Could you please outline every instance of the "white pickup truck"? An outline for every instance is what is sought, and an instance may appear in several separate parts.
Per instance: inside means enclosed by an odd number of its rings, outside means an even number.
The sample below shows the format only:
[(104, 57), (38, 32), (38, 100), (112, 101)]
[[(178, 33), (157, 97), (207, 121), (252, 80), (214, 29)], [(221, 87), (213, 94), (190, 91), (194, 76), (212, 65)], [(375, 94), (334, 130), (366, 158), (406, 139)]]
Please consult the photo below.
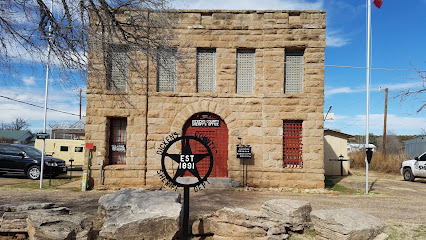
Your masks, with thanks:
[(419, 156), (420, 157), (415, 157), (414, 160), (407, 160), (401, 163), (401, 167), (400, 171), (403, 176), (405, 181), (413, 181), (417, 177), (422, 178), (426, 178), (426, 152)]

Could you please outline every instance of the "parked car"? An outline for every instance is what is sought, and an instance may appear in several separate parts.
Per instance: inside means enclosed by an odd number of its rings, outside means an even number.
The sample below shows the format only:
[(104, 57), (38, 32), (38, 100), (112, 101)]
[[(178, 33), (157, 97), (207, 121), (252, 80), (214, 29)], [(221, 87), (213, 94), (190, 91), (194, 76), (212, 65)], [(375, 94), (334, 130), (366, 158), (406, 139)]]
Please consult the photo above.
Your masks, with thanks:
[[(25, 145), (11, 144), (0, 143), (0, 175), (7, 173), (23, 173), (29, 178), (33, 180), (39, 179), (41, 174), (41, 161), (42, 153), (34, 147)], [(48, 176), (50, 174), (55, 177), (61, 174), (66, 174), (67, 172), (65, 161), (60, 159), (48, 157), (45, 156), (44, 161), (44, 175)]]
[(407, 160), (403, 162), (402, 162), (400, 171), (403, 176), (405, 181), (414, 181), (415, 177), (422, 178), (426, 177), (426, 152), (424, 153), (418, 157), (416, 157), (412, 160)]

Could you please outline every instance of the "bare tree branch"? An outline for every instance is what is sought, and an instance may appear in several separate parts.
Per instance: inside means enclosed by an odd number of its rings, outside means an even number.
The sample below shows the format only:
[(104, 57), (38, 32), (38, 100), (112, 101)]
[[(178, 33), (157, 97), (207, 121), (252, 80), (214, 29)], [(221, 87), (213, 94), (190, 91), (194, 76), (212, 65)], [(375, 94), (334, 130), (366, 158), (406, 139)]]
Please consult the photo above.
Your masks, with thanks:
[[(147, 31), (157, 28), (170, 29), (171, 22), (165, 14), (160, 14), (165, 8), (166, 0), (81, 0), (77, 1), (71, 0), (55, 0), (53, 13), (50, 9), (49, 1), (39, 0), (31, 1), (19, 0), (6, 0), (0, 2), (0, 68), (13, 70), (14, 63), (21, 60), (26, 56), (32, 56), (42, 62), (46, 59), (46, 49), (48, 44), (52, 52), (52, 61), (57, 69), (61, 74), (61, 78), (69, 84), (78, 72), (77, 78), (86, 79), (88, 63), (87, 51), (90, 44), (102, 44), (105, 51), (111, 43), (119, 43), (149, 54), (148, 48), (167, 47), (166, 43), (170, 36), (151, 38)], [(96, 18), (96, 33), (89, 33), (89, 18)], [(130, 14), (140, 8), (145, 9), (145, 13), (139, 14)], [(158, 35), (170, 34), (169, 30), (153, 32)], [(108, 55), (104, 53), (105, 59)]]
[(420, 108), (419, 106), (416, 112), (418, 113), (423, 110), (426, 106), (425, 96), (422, 94), (426, 93), (426, 87), (425, 89), (426, 83), (426, 76), (425, 76), (423, 71), (418, 70), (412, 63), (410, 63), (413, 67), (415, 71), (416, 71), (422, 82), (422, 88), (418, 89), (409, 89), (405, 91), (403, 91), (396, 96), (398, 98), (399, 96), (401, 102), (404, 102), (410, 98), (412, 98), (414, 103), (415, 102), (420, 102)]

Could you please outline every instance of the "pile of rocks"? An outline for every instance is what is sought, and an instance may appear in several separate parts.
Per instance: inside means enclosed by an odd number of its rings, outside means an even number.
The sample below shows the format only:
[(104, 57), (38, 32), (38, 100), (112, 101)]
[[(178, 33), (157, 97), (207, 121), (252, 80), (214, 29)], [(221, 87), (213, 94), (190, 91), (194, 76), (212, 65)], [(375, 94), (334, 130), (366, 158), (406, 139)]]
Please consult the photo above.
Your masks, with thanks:
[(382, 232), (386, 226), (384, 222), (373, 216), (351, 209), (322, 210), (312, 211), (310, 203), (303, 201), (299, 201), (284, 199), (276, 199), (265, 202), (262, 206), (260, 211), (250, 211), (238, 208), (234, 209), (224, 208), (212, 214), (207, 215), (195, 221), (192, 227), (192, 233), (199, 239), (213, 240), (216, 239), (233, 239), (238, 240), (249, 239), (276, 240), (288, 239), (291, 232), (303, 233), (308, 228), (313, 227), (317, 234), (316, 239), (321, 240), (329, 239), (334, 240), (386, 240), (388, 236)]
[(0, 233), (9, 235), (13, 235), (18, 239), (27, 238), (31, 240), (47, 240), (70, 239), (89, 240), (94, 238), (93, 229), (93, 222), (85, 216), (80, 214), (71, 214), (69, 209), (64, 207), (58, 207), (51, 203), (30, 203), (32, 204), (12, 205), (4, 205), (0, 206), (0, 213), (3, 213), (0, 222)]
[[(334, 239), (339, 240), (386, 240), (388, 236), (382, 232), (387, 225), (376, 217), (351, 209), (318, 210), (313, 212), (309, 202), (284, 199), (273, 199), (265, 202), (259, 211), (253, 211), (240, 208), (224, 208), (195, 220), (192, 226), (193, 239), (228, 239), (239, 240), (248, 239), (277, 240), (288, 239), (292, 232), (302, 233), (309, 228), (314, 228), (317, 234), (316, 240)], [(167, 191), (130, 190), (123, 189), (114, 193), (106, 195), (100, 198), (98, 211), (103, 218), (104, 223), (97, 239), (115, 239), (124, 240), (143, 239), (147, 240), (164, 239), (178, 239), (180, 235), (182, 212), (181, 198), (179, 193)], [(15, 239), (44, 240), (90, 240), (95, 238), (93, 230), (93, 222), (82, 214), (71, 214), (69, 209), (65, 207), (58, 207), (51, 203), (35, 203), (19, 205), (6, 205), (0, 206), (0, 235), (7, 232), (8, 236), (14, 235)]]

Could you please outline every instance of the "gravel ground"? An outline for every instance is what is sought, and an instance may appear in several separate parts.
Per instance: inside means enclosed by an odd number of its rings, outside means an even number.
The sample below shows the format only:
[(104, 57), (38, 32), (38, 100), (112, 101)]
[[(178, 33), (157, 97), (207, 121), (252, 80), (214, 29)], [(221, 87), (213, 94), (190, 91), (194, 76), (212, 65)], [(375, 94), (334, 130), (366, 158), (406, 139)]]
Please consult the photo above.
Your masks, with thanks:
[[(402, 176), (382, 174), (371, 172), (369, 180), (371, 190), (369, 194), (365, 195), (365, 172), (355, 170), (351, 176), (341, 178), (337, 177), (332, 180), (339, 184), (353, 189), (357, 189), (356, 193), (347, 194), (329, 191), (322, 193), (308, 193), (303, 190), (293, 189), (261, 189), (243, 188), (228, 190), (220, 190), (206, 189), (196, 192), (190, 191), (190, 214), (192, 220), (199, 216), (213, 212), (224, 207), (237, 207), (255, 210), (259, 210), (263, 202), (272, 199), (280, 198), (304, 200), (311, 203), (313, 210), (324, 209), (351, 208), (359, 210), (377, 217), (387, 222), (390, 226), (387, 231), (397, 237), (392, 239), (426, 239), (426, 210), (424, 206), (426, 198), (426, 179), (418, 179), (414, 182), (406, 182), (402, 180)], [(83, 212), (97, 221), (97, 201), (101, 196), (113, 192), (109, 190), (95, 190), (83, 192), (67, 189), (47, 190), (21, 189), (11, 188), (7, 185), (32, 181), (21, 177), (0, 177), (0, 205), (7, 204), (15, 204), (33, 202), (52, 202), (58, 205), (68, 207), (74, 212)], [(418, 238), (406, 234), (398, 235), (402, 231), (413, 231), (413, 229), (419, 234)], [(76, 182), (69, 187), (77, 187), (80, 183)]]

